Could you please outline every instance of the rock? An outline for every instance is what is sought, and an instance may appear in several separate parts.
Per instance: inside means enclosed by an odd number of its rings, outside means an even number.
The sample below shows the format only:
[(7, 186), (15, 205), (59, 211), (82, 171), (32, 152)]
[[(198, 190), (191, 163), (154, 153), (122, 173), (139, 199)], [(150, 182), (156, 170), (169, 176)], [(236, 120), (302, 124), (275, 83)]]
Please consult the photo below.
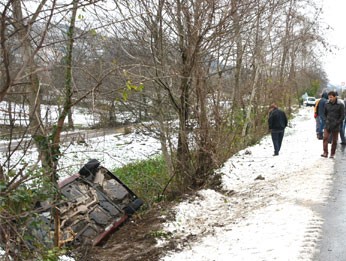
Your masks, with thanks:
[(258, 175), (254, 180), (265, 180), (265, 179), (262, 175)]

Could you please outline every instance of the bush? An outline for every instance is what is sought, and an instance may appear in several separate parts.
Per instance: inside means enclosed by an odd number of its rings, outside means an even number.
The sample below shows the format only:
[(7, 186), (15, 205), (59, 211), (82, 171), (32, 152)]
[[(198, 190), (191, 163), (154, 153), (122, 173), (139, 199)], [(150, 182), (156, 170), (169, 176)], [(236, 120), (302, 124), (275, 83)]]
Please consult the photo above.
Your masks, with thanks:
[(154, 158), (129, 164), (121, 168), (116, 169), (113, 173), (126, 185), (140, 198), (145, 202), (146, 207), (149, 207), (155, 202), (161, 201), (163, 198), (162, 193), (164, 188), (169, 181), (169, 177), (166, 169), (166, 165), (162, 156), (159, 156)]
[[(56, 190), (49, 177), (45, 176), (38, 169), (33, 172), (28, 173), (28, 180), (23, 182), (12, 190), (10, 185), (15, 183), (7, 183), (4, 181), (0, 181), (0, 240), (0, 248), (9, 252), (11, 257), (15, 260), (42, 260), (54, 260), (58, 256), (50, 253), (50, 246), (42, 244), (44, 242), (39, 242), (33, 233), (33, 229), (43, 226), (43, 223), (36, 219), (39, 209), (36, 202), (42, 202), (48, 199), (54, 198)], [(6, 177), (16, 177), (17, 173), (9, 172)], [(49, 259), (46, 258), (47, 253), (49, 253)]]

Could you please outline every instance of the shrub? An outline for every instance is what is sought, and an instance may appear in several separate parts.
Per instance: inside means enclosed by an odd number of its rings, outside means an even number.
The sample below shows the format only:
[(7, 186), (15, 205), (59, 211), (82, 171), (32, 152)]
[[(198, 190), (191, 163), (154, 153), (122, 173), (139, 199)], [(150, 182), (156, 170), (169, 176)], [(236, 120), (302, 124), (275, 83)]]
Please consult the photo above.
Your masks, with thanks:
[(166, 170), (166, 165), (162, 156), (157, 156), (157, 157), (150, 159), (129, 164), (121, 168), (116, 169), (113, 173), (126, 185), (140, 198), (145, 202), (146, 207), (150, 207), (154, 202), (162, 201), (162, 192), (169, 180), (168, 174)]

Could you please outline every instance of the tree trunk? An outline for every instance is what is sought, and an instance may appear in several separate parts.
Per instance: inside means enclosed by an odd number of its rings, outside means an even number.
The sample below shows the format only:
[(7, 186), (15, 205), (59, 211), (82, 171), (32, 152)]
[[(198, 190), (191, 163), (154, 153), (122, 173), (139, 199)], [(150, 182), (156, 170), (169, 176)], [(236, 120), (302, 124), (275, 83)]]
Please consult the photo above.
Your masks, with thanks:
[(177, 156), (177, 165), (176, 169), (178, 176), (178, 182), (180, 182), (180, 185), (183, 189), (187, 185), (191, 183), (192, 177), (192, 172), (191, 157), (189, 148), (188, 137), (188, 127), (187, 129), (189, 107), (188, 102), (188, 92), (190, 84), (187, 81), (187, 79), (183, 79), (181, 85), (180, 103), (181, 105), (179, 113), (179, 131), (178, 135)]
[[(33, 137), (43, 137), (44, 133), (44, 129), (42, 125), (41, 114), (41, 99), (39, 79), (36, 71), (37, 67), (34, 60), (34, 52), (30, 40), (30, 32), (31, 24), (26, 25), (23, 17), (21, 4), (20, 0), (14, 0), (12, 4), (14, 12), (15, 23), (14, 24), (18, 32), (20, 38), (21, 44), (20, 49), (22, 57), (23, 63), (26, 67), (24, 75), (27, 75), (27, 78), (23, 78), (29, 83), (29, 96), (27, 100), (29, 104), (29, 131)], [(44, 163), (47, 159), (46, 152), (40, 151), (40, 156)], [(44, 141), (35, 139), (37, 145), (40, 147), (38, 143)]]
[(198, 147), (197, 157), (196, 174), (194, 177), (192, 185), (196, 187), (199, 187), (204, 184), (208, 177), (212, 172), (215, 166), (213, 159), (213, 157), (215, 154), (215, 145), (212, 141), (210, 137), (210, 125), (208, 119), (207, 112), (208, 108), (207, 99), (207, 86), (205, 78), (205, 74), (203, 69), (199, 68), (197, 75), (195, 75), (196, 83), (196, 89), (198, 109), (197, 116), (198, 114), (198, 121), (199, 129), (197, 134), (198, 140), (197, 139)]
[(242, 137), (244, 137), (248, 134), (249, 126), (251, 122), (251, 114), (252, 110), (253, 102), (257, 93), (258, 79), (260, 68), (259, 70), (260, 66), (259, 65), (255, 65), (256, 68), (255, 69), (254, 76), (252, 84), (250, 99), (247, 107), (246, 108), (246, 115), (242, 131)]

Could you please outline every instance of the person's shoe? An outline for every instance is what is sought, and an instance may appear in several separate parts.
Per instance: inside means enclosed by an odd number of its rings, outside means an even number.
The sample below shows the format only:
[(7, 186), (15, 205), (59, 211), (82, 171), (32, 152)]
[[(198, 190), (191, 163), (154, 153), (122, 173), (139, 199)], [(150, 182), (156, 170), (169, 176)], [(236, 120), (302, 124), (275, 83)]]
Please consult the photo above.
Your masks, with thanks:
[(273, 156), (278, 156), (280, 154), (278, 152), (274, 152)]
[(334, 158), (335, 156), (335, 154), (331, 154), (330, 157), (330, 158)]
[(320, 155), (322, 156), (320, 157), (324, 157), (327, 158), (328, 156), (328, 154), (324, 153)]

